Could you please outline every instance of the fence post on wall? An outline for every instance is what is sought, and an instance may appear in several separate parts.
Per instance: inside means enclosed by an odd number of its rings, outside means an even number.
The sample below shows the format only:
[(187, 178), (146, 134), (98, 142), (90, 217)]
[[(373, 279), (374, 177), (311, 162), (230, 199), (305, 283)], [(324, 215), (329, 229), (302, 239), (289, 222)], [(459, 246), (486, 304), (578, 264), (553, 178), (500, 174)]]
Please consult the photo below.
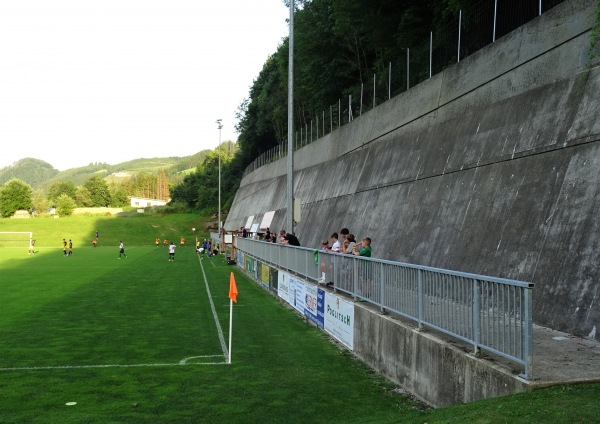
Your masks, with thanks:
[(373, 81), (373, 108), (377, 107), (376, 106), (376, 74), (374, 74)]
[(496, 36), (497, 15), (497, 0), (495, 0), (494, 5), (494, 10), (493, 29), (493, 38), (492, 42), (495, 42)]
[(330, 134), (333, 130), (333, 126), (332, 111), (332, 105), (330, 105)]
[(458, 38), (457, 58), (457, 62), (461, 61), (460, 60), (460, 52), (461, 40), (461, 36), (462, 16), (462, 10), (460, 10), (459, 13), (459, 19)]
[(325, 136), (325, 113), (323, 109), (322, 114), (322, 118), (323, 132), (323, 136)]
[(352, 119), (353, 121), (352, 108), (352, 96), (350, 93), (349, 97), (349, 101), (348, 116), (348, 121), (349, 123)]
[(361, 90), (360, 103), (359, 116), (363, 115), (362, 114), (363, 97), (364, 89), (364, 83), (361, 83)]
[(542, 0), (539, 0), (539, 15), (543, 14), (542, 13)]
[(480, 284), (479, 280), (475, 279), (473, 281), (473, 308), (472, 312), (474, 349), (473, 354), (478, 356), (480, 352), (480, 348), (479, 348), (481, 332), (480, 325)]
[(340, 128), (341, 124), (341, 99), (338, 99), (338, 128)]
[(407, 66), (406, 71), (407, 79), (407, 83), (406, 87), (408, 91), (410, 86), (409, 84), (410, 68), (409, 70), (410, 53), (410, 49), (408, 48), (406, 48), (407, 54), (406, 58)]
[(392, 64), (390, 60), (389, 64), (388, 79), (388, 100), (391, 99), (391, 72)]
[(429, 74), (429, 78), (433, 77), (432, 76), (432, 54), (433, 38), (433, 34), (434, 33), (430, 32), (430, 46), (429, 65), (429, 70), (430, 70)]
[(319, 137), (319, 132), (318, 134), (319, 128), (319, 124), (318, 115), (315, 116), (316, 122), (316, 127), (315, 125), (316, 133), (316, 139), (320, 138)]

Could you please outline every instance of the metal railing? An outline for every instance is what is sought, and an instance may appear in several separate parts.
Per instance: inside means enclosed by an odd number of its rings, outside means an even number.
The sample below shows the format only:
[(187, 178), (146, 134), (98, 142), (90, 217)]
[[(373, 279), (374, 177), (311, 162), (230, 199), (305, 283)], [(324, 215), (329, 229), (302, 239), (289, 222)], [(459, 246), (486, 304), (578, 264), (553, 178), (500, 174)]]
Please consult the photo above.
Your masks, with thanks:
[(532, 379), (532, 291), (535, 286), (531, 283), (377, 259), (330, 253), (311, 249), (287, 246), (250, 239), (237, 238), (235, 242), (237, 249), (263, 262), (288, 271), (312, 281), (317, 281), (323, 271), (335, 290), (378, 306), (383, 311), (392, 312), (416, 322), (419, 329), (430, 328), (471, 344), (476, 355), (482, 349), (515, 362), (523, 366), (522, 378)]

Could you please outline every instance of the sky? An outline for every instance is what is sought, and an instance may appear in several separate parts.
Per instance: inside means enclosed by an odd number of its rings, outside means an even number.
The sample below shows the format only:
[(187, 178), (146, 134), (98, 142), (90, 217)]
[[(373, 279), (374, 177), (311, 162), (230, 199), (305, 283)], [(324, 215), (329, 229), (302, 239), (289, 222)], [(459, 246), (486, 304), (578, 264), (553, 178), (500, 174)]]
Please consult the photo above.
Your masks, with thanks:
[[(28, 156), (43, 160), (61, 171), (98, 162), (114, 165), (131, 159), (191, 155), (205, 149), (215, 149), (220, 141), (236, 140), (236, 112), (267, 59), (288, 35), (287, 19), (290, 13), (281, 0), (0, 0), (0, 169)], [(222, 119), (222, 131), (218, 130), (217, 119)]]

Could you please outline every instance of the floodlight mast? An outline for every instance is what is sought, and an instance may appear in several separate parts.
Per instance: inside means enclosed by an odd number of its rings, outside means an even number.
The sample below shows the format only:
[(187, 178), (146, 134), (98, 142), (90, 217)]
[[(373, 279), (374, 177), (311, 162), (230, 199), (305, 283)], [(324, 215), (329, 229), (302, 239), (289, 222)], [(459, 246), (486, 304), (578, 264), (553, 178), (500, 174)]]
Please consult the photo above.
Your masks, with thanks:
[(288, 147), (287, 174), (287, 200), (286, 198), (287, 210), (285, 223), (288, 232), (294, 234), (293, 203), (293, 171), (294, 167), (293, 148), (293, 133), (294, 129), (293, 122), (293, 103), (294, 73), (293, 69), (294, 51), (294, 0), (290, 0), (289, 9), (289, 45), (288, 68), (288, 134), (287, 139)]
[(221, 238), (221, 232), (222, 234), (221, 227), (221, 135), (222, 123), (222, 119), (217, 119), (216, 122), (218, 126), (219, 133), (218, 154), (218, 228), (219, 238)]

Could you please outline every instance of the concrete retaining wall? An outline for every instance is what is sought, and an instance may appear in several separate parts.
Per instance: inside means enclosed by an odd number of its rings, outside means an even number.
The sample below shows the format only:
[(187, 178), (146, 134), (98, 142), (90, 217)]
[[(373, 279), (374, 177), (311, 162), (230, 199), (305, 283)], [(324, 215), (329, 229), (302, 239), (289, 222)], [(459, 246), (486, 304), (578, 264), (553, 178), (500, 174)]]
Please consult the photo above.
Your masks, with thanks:
[(502, 396), (530, 390), (527, 382), (511, 374), (507, 370), (467, 354), (463, 350), (426, 333), (422, 333), (387, 316), (379, 315), (363, 307), (356, 305), (354, 313), (355, 322), (354, 345), (354, 353), (363, 361), (422, 400), (437, 407), (470, 402), (483, 399)]
[[(320, 240), (346, 226), (358, 237), (369, 236), (373, 239), (374, 257), (534, 282), (534, 321), (541, 325), (600, 340), (600, 266), (600, 142), (600, 66), (587, 60), (595, 7), (594, 0), (569, 0), (463, 61), (300, 150), (295, 153), (294, 191), (302, 203), (302, 218), (295, 230), (303, 246), (319, 246)], [(244, 178), (224, 227), (231, 231), (245, 224), (249, 215), (258, 223), (265, 212), (276, 210), (271, 229), (283, 229), (286, 192), (286, 158), (259, 169)]]

